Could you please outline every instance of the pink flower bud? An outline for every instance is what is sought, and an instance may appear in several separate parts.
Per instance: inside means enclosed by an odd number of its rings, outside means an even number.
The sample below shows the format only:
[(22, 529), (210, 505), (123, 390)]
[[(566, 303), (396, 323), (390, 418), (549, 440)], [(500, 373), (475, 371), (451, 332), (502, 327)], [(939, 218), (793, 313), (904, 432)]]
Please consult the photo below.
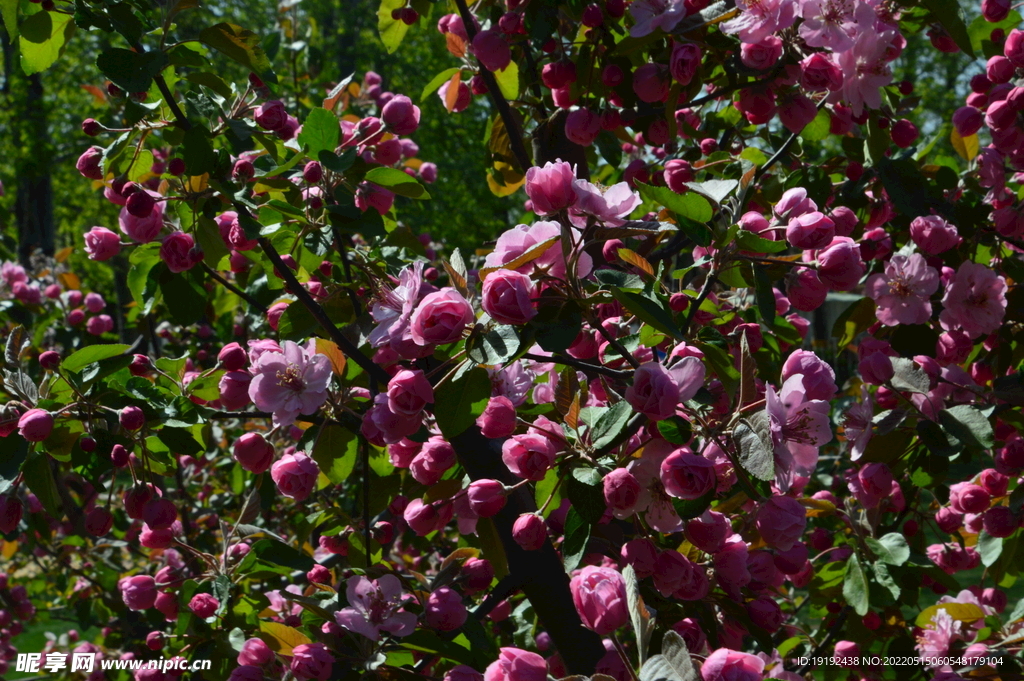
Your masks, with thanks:
[(814, 52), (800, 63), (801, 72), (800, 83), (805, 89), (811, 92), (834, 91), (838, 90), (842, 87), (843, 81), (842, 71), (832, 58), (821, 52)]
[(319, 564), (315, 564), (312, 569), (307, 572), (307, 580), (312, 584), (330, 584), (332, 580), (331, 572), (328, 568)]
[(962, 240), (958, 233), (956, 226), (938, 216), (932, 215), (930, 216), (919, 216), (912, 221), (910, 227), (910, 235), (916, 245), (923, 251), (931, 255), (942, 253), (958, 245)]
[(643, 579), (654, 574), (656, 568), (658, 549), (650, 539), (642, 538), (631, 540), (622, 546), (621, 558), (628, 564), (633, 566), (638, 578)]
[(984, 488), (969, 482), (961, 482), (951, 486), (949, 499), (950, 505), (956, 512), (971, 514), (981, 513), (988, 509), (991, 502), (991, 496)]
[(894, 124), (890, 133), (894, 144), (900, 148), (906, 148), (912, 145), (919, 137), (919, 131), (916, 125), (906, 119), (901, 119)]
[(120, 249), (120, 239), (118, 235), (107, 228), (97, 226), (92, 228), (84, 235), (85, 251), (89, 258), (96, 261), (105, 261), (111, 259), (119, 253)]
[(537, 481), (543, 479), (548, 469), (554, 465), (555, 455), (555, 450), (548, 437), (536, 434), (529, 433), (521, 435), (514, 435), (502, 444), (502, 460), (512, 473), (522, 478)]
[(461, 567), (460, 572), (464, 585), (468, 592), (477, 592), (488, 588), (491, 584), (495, 575), (494, 568), (487, 559), (469, 558)]
[(694, 181), (695, 177), (691, 164), (687, 161), (682, 159), (674, 159), (665, 163), (664, 177), (665, 183), (673, 192), (680, 194), (685, 193), (689, 189), (685, 184)]
[(260, 105), (256, 110), (254, 116), (256, 123), (262, 128), (266, 130), (275, 132), (283, 129), (288, 124), (288, 115), (284, 105), (280, 100), (273, 100)]
[(986, 533), (993, 537), (1000, 538), (1005, 538), (1011, 536), (1021, 525), (1020, 519), (1016, 516), (1010, 508), (1006, 506), (994, 506), (983, 512), (983, 526)]
[(473, 512), (482, 517), (486, 518), (494, 516), (505, 506), (506, 500), (505, 485), (495, 480), (484, 479), (472, 482), (468, 488), (468, 500)]
[(511, 647), (502, 647), (499, 651), (499, 659), (488, 666), (484, 675), (484, 681), (543, 681), (548, 678), (548, 665), (544, 658), (535, 653)]
[(298, 501), (304, 501), (313, 491), (320, 472), (319, 467), (313, 459), (302, 453), (286, 454), (271, 467), (271, 476), (278, 489), (283, 495)]
[(303, 167), (303, 178), (307, 183), (314, 184), (319, 183), (323, 177), (323, 170), (321, 164), (316, 161), (310, 161)]
[(141, 429), (145, 425), (146, 419), (142, 409), (136, 406), (130, 405), (123, 408), (119, 413), (119, 422), (124, 429), (133, 431)]
[(251, 179), (255, 176), (255, 168), (252, 162), (247, 159), (240, 159), (235, 162), (232, 171), (232, 176), (236, 181), (245, 182)]
[(783, 551), (791, 548), (799, 539), (806, 525), (806, 515), (804, 507), (792, 497), (774, 496), (758, 508), (755, 524), (763, 539), (769, 546)]
[(50, 435), (54, 426), (54, 418), (48, 411), (36, 408), (28, 411), (21, 415), (18, 421), (19, 434), (30, 442), (40, 442), (47, 439)]
[(662, 463), (660, 476), (666, 492), (671, 496), (682, 499), (689, 500), (699, 499), (716, 487), (716, 478), (713, 464), (703, 457), (681, 450), (677, 450), (664, 459)]
[(166, 264), (171, 272), (178, 273), (191, 269), (201, 258), (197, 259), (194, 252), (195, 244), (193, 237), (189, 234), (180, 231), (172, 233), (165, 238), (160, 250), (160, 257)]
[(262, 434), (255, 432), (249, 432), (241, 436), (233, 445), (233, 456), (243, 469), (256, 474), (264, 472), (272, 466), (274, 455), (274, 447), (266, 440)]
[(441, 587), (430, 594), (424, 609), (424, 619), (428, 626), (443, 632), (452, 631), (462, 626), (468, 617), (468, 613), (459, 593), (447, 587)]
[(483, 413), (477, 418), (476, 423), (484, 437), (491, 438), (502, 438), (510, 436), (516, 428), (516, 414), (514, 405), (507, 397), (497, 396), (490, 399)]
[(831, 243), (835, 235), (834, 222), (820, 212), (814, 211), (790, 219), (786, 231), (786, 238), (793, 247), (804, 249), (821, 249)]
[(603, 491), (606, 505), (615, 511), (631, 511), (638, 501), (641, 490), (641, 486), (636, 477), (625, 468), (616, 468), (605, 476), (603, 480)]
[(177, 509), (172, 501), (162, 498), (153, 498), (144, 504), (142, 511), (142, 518), (149, 527), (157, 530), (170, 528), (177, 518)]
[(157, 591), (154, 578), (146, 575), (137, 575), (123, 579), (119, 583), (119, 588), (124, 603), (129, 609), (138, 611), (153, 608), (157, 595)]
[(984, 123), (984, 114), (978, 109), (972, 106), (965, 106), (957, 109), (952, 118), (953, 124), (961, 137), (968, 137), (978, 132)]
[(527, 513), (521, 515), (514, 523), (512, 532), (513, 538), (523, 549), (528, 551), (539, 550), (547, 540), (547, 530), (543, 518), (536, 514)]
[(629, 619), (627, 604), (625, 580), (617, 570), (603, 567), (585, 566), (569, 583), (576, 609), (586, 627), (603, 636), (609, 635), (627, 623)]
[(724, 514), (708, 510), (698, 517), (686, 522), (686, 536), (693, 545), (705, 552), (711, 554), (716, 553), (724, 548), (727, 537), (731, 534), (732, 530), (729, 520)]
[(541, 79), (546, 88), (554, 90), (563, 88), (577, 81), (576, 64), (569, 60), (561, 60), (544, 65), (541, 71)]
[(156, 204), (156, 200), (150, 192), (146, 191), (136, 191), (128, 196), (125, 206), (126, 210), (133, 216), (140, 218), (148, 218), (152, 213)]
[(482, 293), (482, 307), (497, 323), (508, 324), (525, 324), (537, 314), (531, 299), (535, 294), (533, 283), (528, 276), (517, 271), (501, 269), (490, 274), (484, 282)]
[[(23, 504), (17, 496), (0, 495), (0, 534), (8, 534), (16, 530), (23, 516)], [(1, 622), (0, 626), (4, 626)]]
[(403, 518), (412, 530), (419, 536), (424, 536), (438, 529), (439, 514), (432, 504), (426, 504), (420, 499), (413, 499), (408, 504), (403, 513)]
[(573, 111), (565, 118), (565, 134), (570, 141), (581, 146), (589, 146), (593, 144), (601, 130), (601, 117), (588, 108), (580, 108)]
[(559, 161), (554, 163), (548, 162), (542, 167), (533, 166), (526, 172), (526, 183), (525, 190), (533, 204), (535, 212), (539, 215), (546, 215), (556, 213), (576, 203), (577, 197), (574, 187), (575, 175), (569, 163)]
[(893, 481), (893, 476), (891, 471), (887, 465), (883, 463), (873, 463), (863, 466), (858, 472), (858, 479), (868, 493), (878, 496), (885, 495), (891, 490)]
[(836, 290), (847, 291), (856, 287), (866, 270), (865, 266), (861, 259), (859, 245), (848, 237), (837, 236), (833, 238), (829, 245), (817, 253), (819, 280)]
[(189, 608), (201, 619), (206, 619), (213, 616), (216, 612), (220, 604), (219, 600), (210, 594), (200, 593), (192, 597), (189, 603)]
[(103, 172), (101, 167), (104, 151), (101, 147), (96, 146), (92, 146), (83, 153), (76, 162), (76, 168), (82, 176), (88, 179), (99, 180), (103, 180)]
[(823, 304), (828, 293), (828, 287), (820, 280), (816, 271), (805, 268), (796, 268), (796, 271), (792, 273), (787, 290), (787, 295), (793, 307), (802, 311), (813, 311)]
[(396, 373), (389, 382), (387, 391), (388, 399), (388, 407), (393, 413), (416, 417), (427, 405), (435, 400), (432, 387), (421, 370), (410, 370), (404, 369)]
[[(693, 43), (675, 43), (670, 56), (669, 69), (672, 79), (683, 85), (689, 85), (700, 66), (702, 55), (699, 46)], [(780, 44), (780, 56), (781, 54), (781, 42)]]
[(275, 658), (274, 653), (263, 640), (254, 637), (246, 640), (243, 645), (237, 657), (237, 663), (241, 665), (251, 665), (261, 667), (271, 663)]
[(783, 49), (782, 40), (772, 34), (757, 43), (741, 43), (741, 50), (740, 57), (743, 64), (749, 68), (757, 70), (766, 70), (772, 67), (781, 57)]
[(107, 508), (97, 507), (91, 510), (86, 514), (85, 523), (86, 530), (92, 535), (96, 537), (100, 537), (104, 536), (111, 530), (113, 523), (113, 516)]
[(486, 69), (493, 72), (501, 71), (507, 67), (511, 61), (511, 53), (508, 43), (500, 31), (492, 30), (484, 30), (477, 33), (471, 42), (472, 52)]
[(632, 86), (634, 92), (641, 101), (648, 103), (662, 102), (667, 98), (671, 81), (669, 71), (664, 65), (655, 63), (647, 63), (636, 69), (633, 74)]

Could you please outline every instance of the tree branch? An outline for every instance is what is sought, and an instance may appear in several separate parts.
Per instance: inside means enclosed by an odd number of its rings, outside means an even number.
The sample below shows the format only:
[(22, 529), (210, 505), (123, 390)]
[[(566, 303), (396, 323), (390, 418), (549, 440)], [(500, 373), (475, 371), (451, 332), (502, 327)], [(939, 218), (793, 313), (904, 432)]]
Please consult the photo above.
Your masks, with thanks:
[(268, 311), (267, 307), (260, 303), (252, 297), (231, 283), (219, 274), (219, 273), (204, 262), (202, 266), (209, 275), (231, 292), (246, 301), (252, 307), (264, 314)]
[(572, 367), (583, 371), (587, 371), (604, 375), (611, 378), (620, 379), (624, 379), (631, 376), (633, 372), (619, 371), (561, 355), (554, 355), (547, 357), (531, 353), (527, 353), (523, 355), (523, 358), (542, 363), (554, 363)]
[[(508, 134), (512, 151), (521, 167), (521, 171), (525, 173), (533, 164), (530, 159), (523, 138), (523, 134), (519, 127), (508, 102), (501, 92), (494, 74), (477, 60), (480, 74), (486, 84), (489, 94), (494, 105), (503, 121)], [(465, 0), (455, 0), (470, 43), (477, 34), (475, 23)]]

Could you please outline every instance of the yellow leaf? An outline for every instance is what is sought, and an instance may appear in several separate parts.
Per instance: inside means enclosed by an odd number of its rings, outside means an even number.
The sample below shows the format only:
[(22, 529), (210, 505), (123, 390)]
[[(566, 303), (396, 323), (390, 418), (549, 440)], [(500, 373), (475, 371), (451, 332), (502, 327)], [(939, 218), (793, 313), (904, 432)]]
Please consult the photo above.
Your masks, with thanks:
[[(459, 70), (454, 74), (449, 82), (444, 101), (446, 109), (450, 114), (453, 110), (458, 100), (458, 93), (460, 88), (462, 72)], [(450, 33), (446, 36), (454, 35)]]
[(203, 175), (190, 177), (187, 182), (185, 188), (188, 193), (200, 193), (206, 190), (208, 186), (209, 173), (204, 173)]
[(625, 262), (634, 266), (641, 270), (649, 276), (653, 277), (654, 271), (650, 263), (641, 255), (627, 248), (619, 248), (617, 251), (617, 256)]
[(274, 652), (286, 656), (291, 656), (293, 650), (296, 646), (311, 643), (310, 639), (294, 628), (279, 623), (260, 621), (261, 637)]
[(11, 559), (12, 557), (17, 551), (19, 545), (17, 541), (12, 542), (3, 542), (3, 547), (1, 552), (0, 550), (0, 555), (5, 559)]
[(64, 272), (57, 275), (59, 281), (66, 290), (80, 290), (81, 284), (79, 277), (72, 272)]
[(73, 251), (73, 247), (66, 247), (59, 250), (55, 255), (55, 260), (60, 263), (62, 263), (66, 261)]
[(836, 511), (836, 506), (827, 500), (810, 498), (802, 498), (798, 501), (807, 509), (806, 514), (809, 517), (814, 517), (830, 515)]
[(954, 126), (950, 136), (950, 140), (956, 152), (965, 160), (970, 161), (978, 155), (979, 149), (979, 142), (977, 134), (973, 134), (965, 138), (960, 135)]
[(546, 252), (546, 250), (559, 241), (560, 237), (556, 236), (538, 244), (515, 259), (498, 267), (482, 268), (479, 272), (479, 277), (482, 282), (491, 273), (499, 269), (507, 269), (514, 270), (538, 258)]
[(916, 619), (916, 625), (920, 627), (925, 627), (931, 623), (933, 617), (937, 614), (939, 610), (945, 610), (954, 620), (965, 623), (972, 623), (976, 621), (984, 619), (985, 615), (983, 611), (976, 605), (968, 603), (942, 603), (928, 607), (919, 614)]
[(330, 360), (334, 373), (340, 377), (344, 376), (346, 364), (346, 358), (334, 342), (326, 339), (316, 338), (316, 350), (318, 354), (324, 355)]

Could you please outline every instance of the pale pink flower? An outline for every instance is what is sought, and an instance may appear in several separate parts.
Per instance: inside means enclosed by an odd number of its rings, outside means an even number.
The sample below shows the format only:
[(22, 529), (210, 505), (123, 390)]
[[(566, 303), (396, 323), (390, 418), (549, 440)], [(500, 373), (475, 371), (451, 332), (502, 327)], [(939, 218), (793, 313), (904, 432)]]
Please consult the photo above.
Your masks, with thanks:
[(741, 12), (737, 17), (722, 24), (722, 31), (729, 34), (737, 34), (742, 42), (749, 43), (757, 43), (775, 32), (792, 26), (796, 18), (796, 7), (797, 3), (792, 0), (737, 0), (736, 6)]
[(862, 457), (871, 438), (874, 411), (872, 396), (865, 384), (862, 388), (862, 401), (854, 404), (846, 411), (843, 423), (847, 444), (847, 448), (850, 453), (852, 462)]
[(372, 347), (379, 347), (390, 342), (399, 343), (408, 329), (411, 316), (421, 297), (437, 289), (425, 282), (423, 275), (424, 261), (418, 261), (403, 270), (399, 276), (398, 287), (385, 289), (380, 293), (380, 299), (371, 306), (370, 314), (378, 324), (370, 334), (368, 339)]
[(260, 410), (273, 412), (274, 425), (291, 425), (299, 414), (312, 414), (326, 401), (332, 370), (329, 358), (317, 353), (314, 339), (310, 340), (306, 348), (288, 340), (283, 343), (281, 352), (271, 351), (263, 352), (252, 366), (253, 378), (249, 386), (249, 396)]
[(854, 20), (854, 11), (858, 0), (803, 0), (799, 5), (799, 13), (804, 18), (799, 28), (799, 34), (810, 47), (823, 47), (837, 53), (844, 52), (855, 46), (852, 35), (857, 26)]
[(637, 192), (633, 191), (625, 181), (603, 189), (585, 180), (578, 179), (573, 183), (578, 200), (569, 210), (570, 221), (577, 227), (582, 228), (586, 227), (589, 216), (593, 216), (608, 226), (620, 226), (625, 223), (624, 219), (643, 202)]
[(901, 324), (924, 324), (931, 318), (932, 308), (929, 298), (937, 291), (940, 281), (939, 273), (929, 265), (921, 254), (915, 253), (910, 256), (894, 255), (886, 265), (884, 274), (880, 273), (870, 276), (866, 283), (865, 291), (876, 303), (876, 316), (884, 325), (893, 326)]
[(640, 457), (631, 461), (627, 468), (641, 485), (641, 491), (634, 509), (635, 512), (646, 512), (645, 518), (648, 525), (657, 531), (665, 533), (677, 532), (683, 530), (683, 523), (676, 512), (671, 500), (666, 491), (660, 475), (661, 465), (665, 458), (679, 448), (663, 439), (658, 438), (647, 443)]
[(960, 638), (959, 625), (946, 610), (942, 609), (937, 611), (918, 638), (915, 647), (922, 657), (942, 657), (948, 653), (951, 643)]
[(667, 33), (673, 29), (686, 14), (686, 8), (683, 0), (636, 0), (629, 5), (629, 11), (635, 22), (630, 31), (631, 37), (638, 38), (646, 36), (659, 29)]
[(1005, 279), (986, 266), (968, 261), (961, 264), (954, 277), (946, 289), (942, 302), (944, 308), (939, 319), (944, 329), (949, 330), (960, 328), (973, 338), (999, 330), (1004, 317), (1007, 304), (1005, 294), (1007, 286)]
[(395, 636), (403, 637), (412, 633), (415, 628), (417, 620), (416, 615), (401, 609), (405, 594), (397, 577), (390, 574), (386, 574), (373, 581), (364, 576), (354, 576), (347, 581), (346, 593), (349, 606), (335, 613), (335, 619), (340, 626), (348, 630), (362, 635), (374, 641), (380, 640), (382, 631)]
[(782, 492), (787, 491), (798, 473), (806, 475), (813, 471), (818, 459), (818, 448), (832, 439), (832, 433), (829, 422), (829, 403), (822, 400), (807, 400), (802, 374), (795, 374), (785, 381), (778, 393), (769, 385), (766, 389), (766, 406), (773, 443), (776, 468), (776, 483)]
[[(561, 227), (558, 222), (541, 221), (529, 226), (521, 224), (501, 234), (496, 242), (495, 249), (486, 257), (485, 268), (503, 268), (527, 252), (537, 249), (540, 253), (537, 257), (515, 268), (509, 268), (527, 275), (537, 281), (544, 274), (565, 279), (566, 265), (559, 239), (561, 235)], [(591, 256), (585, 252), (581, 252), (577, 261), (577, 275), (582, 278), (590, 274), (593, 264)], [(572, 232), (573, 239), (578, 242), (581, 236), (575, 228)], [(539, 247), (545, 243), (544, 249)]]
[(832, 96), (831, 101), (844, 100), (851, 108), (854, 115), (859, 116), (866, 107), (877, 110), (881, 105), (880, 88), (889, 84), (892, 80), (892, 72), (887, 59), (889, 49), (898, 32), (892, 29), (877, 31), (874, 27), (874, 10), (864, 2), (857, 10), (857, 17), (860, 31), (853, 48), (837, 54), (837, 62), (844, 75), (843, 87)]

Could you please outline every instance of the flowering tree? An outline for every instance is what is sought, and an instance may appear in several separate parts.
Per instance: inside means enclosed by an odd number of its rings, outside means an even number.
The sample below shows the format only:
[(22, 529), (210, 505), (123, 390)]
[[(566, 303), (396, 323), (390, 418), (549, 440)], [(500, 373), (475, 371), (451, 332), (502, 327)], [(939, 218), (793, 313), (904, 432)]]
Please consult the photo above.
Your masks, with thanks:
[[(375, 72), (335, 83), (319, 104), (276, 76), (258, 35), (227, 22), (191, 33), (175, 23), (197, 4), (2, 4), (27, 73), (51, 67), (76, 31), (103, 35), (95, 63), (108, 85), (110, 116), (81, 124), (100, 143), (82, 152), (77, 170), (121, 210), (118, 224), (88, 228), (83, 249), (94, 262), (126, 256), (128, 304), (118, 311), (58, 259), (2, 266), (6, 343), (0, 472), (0, 519), (6, 575), (0, 581), (0, 640), (9, 661), (39, 607), (64, 612), (79, 628), (47, 643), (56, 674), (72, 651), (125, 660), (180, 656), (213, 660), (203, 679), (412, 679), (539, 681), (554, 678), (733, 681), (842, 677), (937, 678), (1020, 675), (1023, 609), (1019, 586), (1024, 454), (1022, 166), (1024, 34), (1007, 0), (987, 0), (969, 27), (951, 0), (912, 3), (767, 0), (731, 3), (671, 0), (453, 5), (383, 0), (378, 33), (388, 53), (435, 21), (454, 66), (424, 81), (419, 97), (391, 93)], [(489, 115), (486, 175), (467, 167), (464, 180), (506, 197), (526, 192), (525, 214), (483, 250), (468, 255), (413, 232), (400, 218), (404, 202), (427, 200), (438, 167), (417, 157), (418, 100), (439, 96), (450, 115)], [(933, 49), (988, 57), (961, 109), (933, 113), (950, 122), (925, 139), (913, 121), (913, 83), (893, 83), (891, 68), (908, 42), (926, 30)], [(810, 315), (831, 300), (848, 301), (833, 327), (809, 336)], [(218, 53), (251, 71), (247, 83), (230, 83), (212, 65)], [(182, 672), (140, 669), (136, 680), (163, 681)], [(89, 678), (126, 676), (96, 667)]]

